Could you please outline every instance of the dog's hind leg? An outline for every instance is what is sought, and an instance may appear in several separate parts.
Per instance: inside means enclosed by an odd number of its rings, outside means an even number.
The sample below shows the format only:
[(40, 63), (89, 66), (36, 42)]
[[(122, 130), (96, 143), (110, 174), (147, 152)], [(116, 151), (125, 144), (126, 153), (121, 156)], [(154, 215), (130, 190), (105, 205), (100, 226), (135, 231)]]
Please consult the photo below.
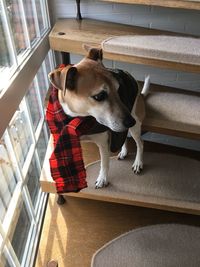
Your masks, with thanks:
[(136, 124), (132, 127), (129, 130), (132, 136), (136, 143), (136, 147), (137, 147), (135, 160), (132, 166), (132, 170), (136, 173), (140, 173), (140, 172), (143, 168), (143, 141), (141, 139), (141, 122), (138, 120), (136, 120)]
[(143, 96), (139, 95), (135, 106), (134, 107), (132, 111), (132, 115), (134, 118), (136, 122), (136, 123), (133, 127), (129, 128), (129, 131), (134, 140), (135, 140), (137, 149), (136, 154), (135, 160), (132, 166), (132, 170), (136, 173), (139, 173), (143, 168), (143, 142), (141, 138), (141, 128), (142, 122), (145, 116), (145, 112), (144, 97), (147, 95), (150, 88), (150, 76), (147, 76), (145, 79), (144, 85), (141, 93)]

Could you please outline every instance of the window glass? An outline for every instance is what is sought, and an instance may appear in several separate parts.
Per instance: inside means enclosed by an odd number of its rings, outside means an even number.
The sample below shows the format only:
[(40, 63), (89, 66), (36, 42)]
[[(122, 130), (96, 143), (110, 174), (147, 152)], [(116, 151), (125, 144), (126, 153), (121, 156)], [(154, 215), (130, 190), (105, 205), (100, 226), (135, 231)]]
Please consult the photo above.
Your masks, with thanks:
[(31, 43), (35, 40), (37, 36), (36, 31), (34, 15), (33, 10), (32, 1), (30, 0), (23, 0), (24, 8), (26, 19), (29, 35), (29, 36)]
[[(18, 109), (11, 120), (3, 137), (0, 141), (0, 225), (2, 222), (3, 231), (7, 232), (7, 239), (11, 245), (8, 249), (4, 243), (2, 251), (6, 248), (8, 252), (7, 256), (1, 255), (3, 264), (7, 267), (11, 266), (16, 267), (15, 263), (8, 261), (10, 255), (14, 256), (16, 261), (15, 253), (20, 264), (25, 260), (27, 256), (24, 252), (32, 245), (30, 240), (32, 233), (34, 238), (37, 231), (37, 226), (38, 215), (41, 211), (37, 209), (40, 198), (45, 196), (40, 189), (39, 179), (46, 151), (48, 139), (48, 134), (46, 125), (43, 114), (44, 105), (41, 105), (40, 97), (45, 94), (46, 88), (45, 83), (48, 85), (45, 74), (47, 77), (45, 60), (42, 67), (37, 74), (37, 81), (33, 81), (25, 97), (22, 101)], [(24, 198), (24, 201), (20, 200), (25, 192), (29, 192), (30, 198)], [(33, 136), (33, 131), (37, 129), (37, 135)], [(31, 208), (31, 203), (35, 209), (35, 213)], [(32, 219), (37, 223), (33, 227)], [(42, 88), (43, 94), (37, 89)], [(16, 208), (14, 204), (19, 203)], [(40, 122), (40, 127), (36, 127)], [(35, 232), (33, 233), (33, 228)]]
[(44, 66), (42, 65), (39, 70), (37, 74), (38, 81), (40, 94), (41, 95), (42, 103), (43, 105), (45, 100), (45, 99), (48, 87), (47, 89), (46, 78), (45, 76), (47, 75), (44, 73)]
[[(10, 67), (12, 64), (13, 63), (9, 52), (7, 41), (7, 37), (5, 28), (5, 24), (3, 23), (2, 16), (0, 16), (0, 70), (1, 72), (1, 68), (6, 67)], [(2, 7), (0, 3), (0, 15), (2, 12)]]
[(17, 174), (15, 169), (10, 158), (8, 150), (4, 142), (4, 140), (1, 140), (0, 145), (0, 208), (1, 212), (0, 213), (0, 219), (3, 223), (3, 220), (5, 216), (7, 210), (16, 186), (18, 178), (17, 179)]
[(14, 151), (16, 155), (18, 162), (21, 167), (23, 167), (24, 162), (25, 160), (24, 153), (22, 145), (20, 141), (20, 134), (17, 127), (13, 124), (12, 124), (10, 125), (9, 126), (8, 131), (10, 136)]
[(13, 267), (12, 262), (11, 264), (11, 259), (10, 261), (6, 255), (5, 251), (4, 251), (1, 256), (0, 259), (0, 263), (3, 265), (0, 265), (2, 267)]
[(35, 82), (32, 82), (26, 95), (28, 103), (28, 104), (30, 111), (33, 124), (34, 128), (35, 131), (37, 127), (40, 120), (42, 116), (41, 111), (39, 104), (39, 102), (36, 90), (34, 83)]
[(45, 59), (45, 62), (47, 74), (48, 74), (52, 71), (49, 57), (50, 53), (51, 52), (49, 52)]
[(0, 87), (0, 91), (7, 88), (9, 85), (9, 80), (18, 69), (18, 67), (28, 55), (32, 52), (34, 47), (32, 44), (36, 45), (37, 41), (39, 41), (41, 37), (49, 27), (48, 15), (47, 11), (46, 0), (4, 0), (0, 2), (0, 81), (1, 79)]
[(7, 11), (9, 16), (10, 24), (13, 34), (14, 41), (17, 54), (21, 53), (22, 52), (26, 49), (27, 45), (24, 33), (25, 29), (23, 24), (22, 21), (22, 8), (20, 8), (19, 2), (16, 0), (6, 0)]
[(1, 248), (3, 241), (3, 239), (1, 233), (0, 234), (0, 248)]
[(17, 256), (20, 263), (22, 262), (23, 257), (25, 249), (26, 244), (28, 239), (29, 231), (30, 233), (31, 222), (27, 209), (23, 201), (21, 199), (19, 206), (16, 211), (16, 215), (13, 222), (13, 230), (10, 234), (9, 238), (11, 242), (13, 248)]
[(15, 117), (12, 121), (8, 128), (8, 130), (10, 137), (17, 159), (19, 163), (20, 167), (23, 167), (25, 160), (30, 148), (32, 141), (31, 135), (30, 128), (28, 124), (27, 116), (24, 111), (18, 110), (20, 111), (17, 111), (14, 117)]
[(44, 17), (42, 14), (42, 9), (40, 0), (36, 0), (35, 2), (36, 6), (38, 21), (39, 26), (40, 30), (40, 34), (41, 33), (43, 32), (45, 28), (45, 24)]
[[(6, 213), (6, 209), (7, 207), (3, 198), (1, 195), (3, 194), (0, 192), (0, 208), (1, 214), (0, 215), (0, 219), (2, 222), (4, 218)], [(1, 185), (1, 182), (0, 185), (2, 187), (5, 185)], [(1, 170), (0, 172), (1, 174)], [(3, 191), (2, 189), (1, 191)]]
[(27, 178), (27, 185), (32, 202), (33, 206), (35, 206), (37, 202), (37, 198), (39, 193), (39, 176), (40, 176), (38, 168), (35, 157), (35, 155), (32, 160), (28, 171)]
[[(44, 120), (44, 100), (48, 87), (47, 72), (46, 70), (50, 71), (50, 65), (53, 61), (52, 53), (48, 53), (47, 47), (41, 54), (43, 58), (46, 50), (46, 60), (43, 60), (43, 64), (29, 88), (22, 87), (22, 91), (27, 89), (27, 93), (23, 98), (21, 103), (14, 113), (15, 113), (11, 121), (7, 121), (7, 127), (2, 138), (0, 136), (0, 267), (17, 267), (21, 266), (25, 267), (32, 266), (36, 252), (36, 247), (35, 245), (38, 241), (41, 223), (45, 208), (46, 194), (41, 192), (39, 181), (41, 170), (41, 166), (44, 160), (48, 139), (46, 124)], [(18, 102), (18, 92), (21, 98), (20, 88), (15, 92), (17, 90), (10, 90), (11, 86), (18, 88), (18, 75), (22, 71), (26, 70), (27, 80), (31, 80), (32, 75), (30, 71), (26, 69), (26, 64), (31, 64), (36, 50), (43, 42), (42, 35), (48, 35), (46, 30), (49, 26), (48, 15), (46, 7), (46, 0), (0, 0), (0, 94), (4, 93), (13, 106)], [(10, 111), (11, 106), (5, 107), (5, 113)]]
[(16, 118), (14, 122), (14, 124), (16, 128), (17, 129), (19, 134), (19, 138), (23, 152), (24, 157), (25, 159), (29, 151), (31, 144), (33, 143), (31, 135), (30, 126), (28, 125), (28, 121), (27, 116), (23, 110), (20, 110), (17, 114)]
[(44, 125), (40, 135), (38, 140), (37, 147), (38, 154), (40, 161), (40, 165), (42, 166), (44, 161), (45, 153), (46, 153), (47, 145), (45, 135), (45, 130), (44, 126), (45, 127)]

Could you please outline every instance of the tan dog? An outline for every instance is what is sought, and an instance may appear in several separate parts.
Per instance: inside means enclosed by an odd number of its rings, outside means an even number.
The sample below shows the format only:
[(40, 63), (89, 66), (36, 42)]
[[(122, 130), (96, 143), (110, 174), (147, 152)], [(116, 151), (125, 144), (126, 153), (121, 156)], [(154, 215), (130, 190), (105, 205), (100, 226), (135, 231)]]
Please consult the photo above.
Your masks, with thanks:
[[(118, 94), (119, 83), (107, 68), (102, 63), (102, 49), (85, 47), (88, 51), (88, 55), (77, 64), (60, 69), (55, 70), (49, 74), (50, 80), (54, 87), (59, 88), (58, 95), (59, 101), (65, 113), (71, 117), (80, 116), (94, 116), (99, 123), (104, 125), (116, 132), (123, 132), (129, 128), (129, 132), (136, 142), (137, 148), (136, 157), (132, 167), (135, 173), (139, 173), (143, 166), (143, 143), (140, 136), (141, 134), (141, 125), (145, 115), (145, 111), (143, 97), (148, 91), (150, 83), (149, 78), (146, 78), (142, 91), (138, 90), (131, 114), (121, 101)], [(106, 186), (108, 183), (109, 157), (109, 135), (107, 131), (106, 132), (81, 137), (81, 140), (95, 142), (99, 148), (100, 151), (101, 161), (100, 173), (96, 181), (96, 188), (100, 188)], [(118, 156), (119, 159), (124, 159), (128, 153), (126, 141), (125, 142)]]

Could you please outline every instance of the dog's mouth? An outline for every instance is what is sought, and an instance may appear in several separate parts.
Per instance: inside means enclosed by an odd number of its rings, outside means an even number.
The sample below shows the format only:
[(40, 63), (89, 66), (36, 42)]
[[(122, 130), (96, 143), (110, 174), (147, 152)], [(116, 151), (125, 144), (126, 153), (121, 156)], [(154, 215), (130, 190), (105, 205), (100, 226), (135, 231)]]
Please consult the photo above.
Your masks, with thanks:
[(124, 118), (124, 119), (120, 121), (118, 120), (106, 121), (102, 119), (97, 119), (97, 120), (100, 124), (104, 124), (103, 125), (108, 127), (109, 128), (113, 131), (116, 132), (122, 132), (126, 131), (130, 128), (134, 126), (136, 122), (134, 118), (130, 115), (129, 115)]
[(124, 127), (120, 127), (116, 126), (118, 127), (111, 127), (113, 128), (110, 127), (111, 130), (115, 132), (124, 132), (128, 130), (128, 128)]

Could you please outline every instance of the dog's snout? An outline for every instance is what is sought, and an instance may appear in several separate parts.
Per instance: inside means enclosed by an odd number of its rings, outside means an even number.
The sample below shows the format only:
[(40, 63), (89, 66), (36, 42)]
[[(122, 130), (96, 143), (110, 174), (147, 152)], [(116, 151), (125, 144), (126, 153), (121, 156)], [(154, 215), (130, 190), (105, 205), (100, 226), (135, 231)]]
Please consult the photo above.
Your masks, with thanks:
[(136, 122), (134, 118), (130, 115), (129, 115), (125, 117), (123, 121), (123, 125), (127, 128), (129, 128), (135, 125)]

